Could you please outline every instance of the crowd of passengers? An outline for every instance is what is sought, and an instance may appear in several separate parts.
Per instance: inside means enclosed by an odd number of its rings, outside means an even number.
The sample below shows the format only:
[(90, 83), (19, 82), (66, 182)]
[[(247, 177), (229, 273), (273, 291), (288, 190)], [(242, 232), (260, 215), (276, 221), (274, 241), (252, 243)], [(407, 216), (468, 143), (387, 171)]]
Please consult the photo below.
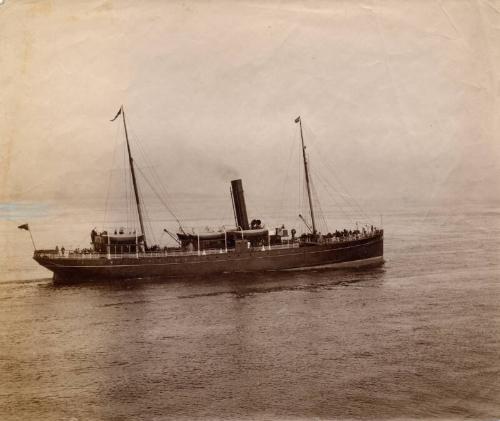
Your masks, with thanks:
[[(335, 241), (345, 241), (349, 240), (358, 239), (379, 234), (380, 230), (372, 225), (371, 224), (370, 228), (364, 227), (360, 230), (359, 229), (351, 230), (344, 229), (342, 230), (337, 230), (333, 233), (319, 234), (320, 239), (329, 239)], [(312, 234), (302, 234), (301, 241), (312, 240)]]
[(329, 233), (325, 236), (328, 238), (332, 238), (343, 239), (348, 238), (348, 239), (364, 237), (374, 235), (380, 231), (371, 224), (370, 229), (363, 227), (360, 231), (359, 229), (353, 230), (349, 230), (345, 229), (340, 231), (336, 230), (335, 233)]

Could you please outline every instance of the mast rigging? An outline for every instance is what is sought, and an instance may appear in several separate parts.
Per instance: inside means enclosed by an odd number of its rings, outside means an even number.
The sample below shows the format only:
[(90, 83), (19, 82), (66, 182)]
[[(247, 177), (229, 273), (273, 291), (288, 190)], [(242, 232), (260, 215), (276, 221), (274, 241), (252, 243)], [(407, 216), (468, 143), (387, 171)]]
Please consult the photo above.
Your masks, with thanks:
[(141, 231), (144, 239), (144, 245), (147, 250), (146, 234), (145, 233), (143, 217), (141, 207), (141, 203), (135, 174), (134, 163), (132, 156), (129, 142), (124, 109), (122, 105), (119, 111), (115, 117), (112, 121), (114, 121), (121, 113), (124, 126), (126, 142), (127, 148), (132, 179), (134, 192), (138, 214)]

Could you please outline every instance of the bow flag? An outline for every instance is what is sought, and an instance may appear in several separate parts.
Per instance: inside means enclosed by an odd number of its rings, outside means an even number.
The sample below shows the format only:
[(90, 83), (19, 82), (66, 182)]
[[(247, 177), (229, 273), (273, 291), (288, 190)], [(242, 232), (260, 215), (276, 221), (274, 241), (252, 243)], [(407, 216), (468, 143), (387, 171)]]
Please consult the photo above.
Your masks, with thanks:
[(115, 117), (111, 120), (110, 120), (111, 122), (115, 121), (122, 112), (122, 108), (121, 106)]
[(17, 227), (20, 229), (25, 230), (29, 232), (32, 243), (35, 251), (36, 251), (36, 248), (34, 240), (31, 232), (29, 228), (29, 226), (26, 222), (26, 224), (23, 224)]
[(301, 120), (300, 116), (299, 116), (295, 119), (295, 123), (297, 123)]

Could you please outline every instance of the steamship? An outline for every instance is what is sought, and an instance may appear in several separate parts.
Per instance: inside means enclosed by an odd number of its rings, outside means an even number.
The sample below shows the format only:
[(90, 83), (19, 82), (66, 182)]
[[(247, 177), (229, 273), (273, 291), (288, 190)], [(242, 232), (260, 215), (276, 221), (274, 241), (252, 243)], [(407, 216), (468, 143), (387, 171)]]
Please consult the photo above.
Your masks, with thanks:
[(91, 248), (83, 250), (46, 249), (34, 251), (34, 260), (53, 273), (54, 281), (67, 282), (93, 280), (156, 278), (163, 279), (193, 276), (207, 276), (226, 273), (294, 270), (329, 268), (356, 268), (383, 264), (383, 229), (373, 225), (351, 230), (346, 229), (326, 234), (318, 231), (311, 190), (311, 181), (300, 116), (295, 121), (300, 127), (301, 150), (308, 201), (308, 222), (300, 215), (308, 231), (299, 235), (295, 229), (288, 230), (284, 225), (270, 229), (257, 219), (249, 221), (241, 178), (231, 181), (231, 198), (236, 226), (208, 232), (187, 232), (181, 227), (176, 235), (164, 229), (178, 244), (174, 247), (162, 248), (148, 243), (144, 221), (143, 202), (139, 193), (134, 161), (131, 151), (123, 105), (111, 122), (121, 116), (123, 124), (130, 172), (140, 232), (125, 229), (97, 231), (93, 228), (90, 234)]

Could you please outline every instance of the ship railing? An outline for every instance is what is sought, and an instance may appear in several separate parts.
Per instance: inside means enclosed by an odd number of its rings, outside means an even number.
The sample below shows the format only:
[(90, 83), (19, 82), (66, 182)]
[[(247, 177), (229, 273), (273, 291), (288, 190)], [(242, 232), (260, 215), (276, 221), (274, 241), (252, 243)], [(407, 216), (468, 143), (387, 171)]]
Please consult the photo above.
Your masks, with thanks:
[(108, 254), (96, 253), (76, 253), (70, 250), (63, 253), (59, 252), (52, 251), (46, 252), (35, 251), (35, 256), (40, 257), (44, 257), (54, 259), (66, 259), (70, 258), (73, 259), (77, 258), (82, 259), (94, 259), (105, 258)]
[[(109, 259), (120, 259), (168, 257), (200, 256), (231, 253), (235, 251), (234, 249), (206, 249), (198, 252), (197, 250), (191, 251), (180, 250), (154, 251), (131, 253), (106, 253), (84, 252), (70, 250), (66, 250), (64, 254), (53, 250), (35, 252), (35, 256), (53, 259), (78, 259), (82, 260)], [(250, 248), (253, 251), (261, 251), (295, 248), (299, 247), (299, 242), (291, 242), (287, 244), (255, 246)]]
[[(168, 250), (153, 251), (134, 253), (111, 253), (109, 254), (105, 253), (85, 252), (70, 250), (65, 250), (64, 254), (55, 250), (39, 250), (35, 251), (35, 256), (53, 259), (79, 259), (83, 260), (100, 259), (104, 258), (111, 259), (155, 257), (165, 257), (169, 256), (174, 257), (221, 254), (232, 253), (234, 249), (209, 249), (200, 251)], [(378, 230), (376, 231), (340, 237), (323, 237), (320, 243), (327, 244), (333, 244), (374, 237), (382, 231)], [(282, 244), (255, 246), (251, 247), (251, 251), (263, 251), (296, 248), (300, 247), (300, 243), (296, 241)]]
[(228, 253), (234, 251), (230, 249), (227, 250), (223, 249), (208, 249), (206, 250), (200, 250), (199, 252), (196, 250), (191, 251), (179, 250), (173, 250), (157, 252), (151, 252), (141, 253), (138, 255), (145, 257), (151, 257), (180, 256), (178, 257), (187, 256), (206, 255), (219, 254), (223, 254)]
[(206, 249), (208, 250), (194, 251), (171, 250), (165, 251), (153, 251), (133, 253), (89, 253), (75, 252), (71, 250), (65, 252), (64, 254), (53, 251), (41, 252), (38, 251), (34, 254), (39, 257), (45, 257), (53, 259), (80, 259), (84, 260), (93, 259), (109, 258), (113, 259), (132, 258), (141, 258), (148, 257), (153, 258), (157, 257), (178, 256), (187, 256), (221, 254), (233, 252), (235, 250), (229, 249), (227, 251), (224, 249)]
[(261, 251), (272, 249), (270, 250), (288, 249), (293, 248), (297, 248), (300, 246), (298, 242), (289, 242), (291, 243), (283, 244), (271, 245), (270, 247), (268, 246), (264, 246), (259, 248), (255, 248), (253, 249), (258, 249), (263, 250)]

